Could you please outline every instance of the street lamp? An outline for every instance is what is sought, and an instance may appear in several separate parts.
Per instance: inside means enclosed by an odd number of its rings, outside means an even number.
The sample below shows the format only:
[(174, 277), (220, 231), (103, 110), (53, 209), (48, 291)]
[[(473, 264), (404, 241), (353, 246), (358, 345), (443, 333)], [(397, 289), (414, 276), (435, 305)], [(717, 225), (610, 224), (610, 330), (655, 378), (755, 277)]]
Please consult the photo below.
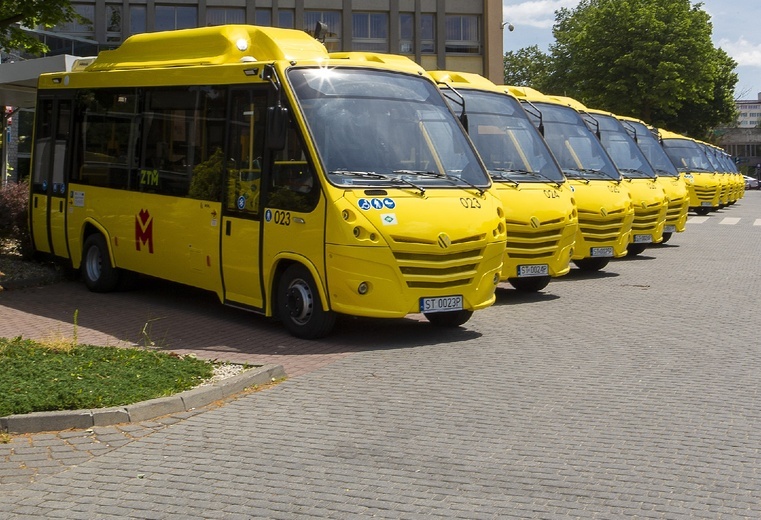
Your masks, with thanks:
[(501, 25), (501, 29), (504, 30), (504, 29), (507, 25), (508, 31), (512, 32), (515, 28), (513, 24), (509, 22), (502, 22)]

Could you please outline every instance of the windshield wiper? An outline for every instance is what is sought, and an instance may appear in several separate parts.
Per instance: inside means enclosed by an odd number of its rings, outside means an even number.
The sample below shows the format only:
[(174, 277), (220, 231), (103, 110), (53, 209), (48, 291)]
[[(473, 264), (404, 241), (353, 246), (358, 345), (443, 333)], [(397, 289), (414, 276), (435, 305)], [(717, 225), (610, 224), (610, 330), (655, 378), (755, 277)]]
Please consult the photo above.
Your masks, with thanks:
[(500, 181), (506, 181), (512, 184), (516, 187), (520, 185), (517, 181), (505, 175), (504, 169), (497, 169), (493, 170), (489, 170), (489, 173), (493, 179)]
[(432, 171), (418, 170), (394, 170), (393, 173), (398, 174), (416, 175), (436, 178), (445, 179), (450, 181), (459, 180), (466, 184), (470, 187), (478, 191), (481, 197), (485, 193), (484, 189), (475, 185), (463, 177), (453, 176)]
[(405, 184), (419, 191), (422, 196), (425, 192), (425, 188), (402, 177), (393, 177), (375, 172), (347, 170), (334, 170), (329, 172), (329, 174), (364, 177), (388, 181), (392, 183), (400, 183)]
[(577, 174), (576, 178), (584, 179), (588, 184), (590, 180), (585, 177), (587, 175), (595, 175), (609, 179), (621, 183), (621, 178), (616, 179), (612, 177), (606, 173), (602, 170), (598, 169), (584, 168), (570, 168), (562, 170), (566, 173), (571, 172), (572, 176)]
[(562, 185), (560, 181), (551, 178), (537, 171), (531, 171), (524, 169), (497, 168), (496, 168), (493, 171), (512, 173), (515, 173), (523, 175), (529, 175), (541, 178), (550, 183), (554, 184), (558, 189)]
[(630, 168), (619, 168), (619, 172), (621, 172), (625, 177), (634, 178), (634, 176), (626, 174), (638, 174), (637, 178), (644, 178), (651, 179), (655, 178), (649, 175), (644, 171), (638, 169)]

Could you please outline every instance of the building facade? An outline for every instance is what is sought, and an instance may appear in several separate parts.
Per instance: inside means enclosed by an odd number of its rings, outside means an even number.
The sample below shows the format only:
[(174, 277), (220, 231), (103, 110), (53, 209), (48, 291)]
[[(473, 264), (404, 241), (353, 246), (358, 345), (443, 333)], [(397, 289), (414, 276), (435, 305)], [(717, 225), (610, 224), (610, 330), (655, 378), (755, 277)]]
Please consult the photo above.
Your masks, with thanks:
[(734, 158), (742, 171), (756, 177), (761, 177), (761, 93), (759, 93), (757, 99), (737, 100), (735, 102), (738, 113), (737, 123), (734, 127), (719, 128), (714, 130), (718, 144)]

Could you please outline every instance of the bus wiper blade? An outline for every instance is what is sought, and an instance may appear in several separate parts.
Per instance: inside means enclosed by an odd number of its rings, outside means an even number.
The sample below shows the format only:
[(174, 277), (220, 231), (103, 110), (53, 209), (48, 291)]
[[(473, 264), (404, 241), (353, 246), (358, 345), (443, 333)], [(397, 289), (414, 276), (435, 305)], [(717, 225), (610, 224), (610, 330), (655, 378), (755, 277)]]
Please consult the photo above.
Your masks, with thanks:
[(398, 174), (404, 174), (425, 176), (429, 177), (445, 179), (452, 181), (457, 180), (461, 181), (479, 192), (479, 195), (483, 195), (485, 191), (484, 189), (473, 184), (463, 177), (453, 176), (432, 171), (418, 170), (394, 170), (393, 173)]
[(398, 177), (389, 179), (393, 182), (402, 183), (419, 190), (421, 196), (425, 194), (425, 188), (403, 177)]
[(620, 172), (626, 177), (632, 178), (635, 177), (631, 174), (635, 174), (638, 176), (635, 178), (646, 178), (651, 179), (653, 178), (644, 171), (638, 169), (630, 168), (619, 168), (619, 172)]
[(515, 180), (506, 176), (503, 172), (507, 170), (499, 168), (501, 169), (489, 169), (489, 173), (493, 180), (502, 181), (506, 181), (516, 187), (517, 187), (521, 184)]
[(378, 179), (389, 180), (389, 177), (387, 175), (381, 174), (374, 172), (365, 171), (345, 170), (333, 170), (328, 173), (334, 175), (355, 176), (373, 178)]
[(619, 183), (622, 181), (622, 177), (616, 178), (609, 175), (602, 170), (598, 169), (586, 168), (571, 168), (569, 169), (564, 169), (563, 172), (569, 172), (578, 173), (581, 177), (589, 182), (589, 180), (584, 176), (590, 175), (594, 175), (608, 179), (613, 180)]
[(511, 173), (516, 173), (524, 175), (529, 175), (533, 176), (538, 177), (554, 185), (559, 189), (562, 183), (558, 180), (553, 179), (537, 171), (531, 171), (524, 169), (495, 168), (494, 171), (499, 171)]

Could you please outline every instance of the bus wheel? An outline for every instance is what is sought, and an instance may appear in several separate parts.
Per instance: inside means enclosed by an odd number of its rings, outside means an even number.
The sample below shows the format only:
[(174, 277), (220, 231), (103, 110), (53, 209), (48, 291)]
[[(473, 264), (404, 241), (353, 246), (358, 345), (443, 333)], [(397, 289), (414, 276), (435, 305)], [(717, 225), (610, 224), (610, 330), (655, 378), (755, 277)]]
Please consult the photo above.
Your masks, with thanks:
[(662, 241), (659, 243), (663, 244), (667, 243), (670, 239), (672, 235), (672, 232), (664, 232)]
[(453, 328), (461, 326), (471, 318), (473, 311), (463, 310), (457, 311), (429, 313), (424, 313), (424, 315), (431, 324), (440, 327)]
[(537, 277), (519, 278), (509, 278), (508, 281), (516, 290), (523, 292), (537, 292), (547, 287), (551, 280), (551, 276), (535, 276)]
[(119, 281), (119, 271), (110, 265), (107, 243), (101, 234), (96, 233), (89, 236), (86, 240), (83, 249), (82, 274), (86, 285), (90, 291), (97, 292), (109, 292), (115, 289)]
[(628, 256), (635, 256), (640, 254), (644, 252), (647, 248), (647, 244), (629, 244), (627, 247)]
[(695, 209), (695, 212), (699, 215), (706, 215), (709, 213), (710, 209), (710, 208), (703, 207), (699, 207)]
[(278, 315), (290, 333), (297, 337), (305, 339), (316, 339), (326, 336), (333, 328), (336, 317), (334, 312), (323, 310), (318, 291), (310, 273), (305, 267), (299, 264), (294, 264), (286, 269), (279, 281), (277, 296), (277, 303)]
[(609, 262), (610, 258), (606, 257), (599, 257), (593, 258), (591, 257), (582, 259), (574, 260), (574, 264), (583, 271), (598, 271), (604, 268)]

